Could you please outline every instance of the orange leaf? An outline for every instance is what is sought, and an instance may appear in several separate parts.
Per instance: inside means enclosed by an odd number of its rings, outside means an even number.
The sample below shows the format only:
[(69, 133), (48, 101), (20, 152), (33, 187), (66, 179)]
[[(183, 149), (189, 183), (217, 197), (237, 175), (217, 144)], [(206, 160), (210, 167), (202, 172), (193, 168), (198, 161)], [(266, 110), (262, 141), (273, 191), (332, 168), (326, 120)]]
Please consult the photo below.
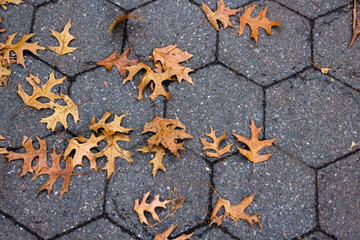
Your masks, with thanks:
[[(161, 234), (156, 235), (154, 239), (155, 240), (170, 240), (168, 238), (170, 235), (175, 229), (178, 225), (172, 224), (166, 231)], [(172, 240), (185, 240), (191, 238), (191, 236), (195, 233), (190, 233), (192, 234), (183, 234), (180, 236)]]
[[(7, 148), (0, 148), (0, 154), (8, 154), (8, 153), (6, 149)], [(1, 134), (0, 136), (0, 140), (4, 140), (5, 139)]]
[(58, 40), (59, 44), (59, 46), (48, 46), (48, 47), (50, 50), (55, 52), (61, 56), (75, 51), (78, 48), (74, 47), (69, 47), (68, 45), (70, 42), (71, 41), (75, 39), (75, 37), (69, 33), (69, 31), (71, 27), (71, 20), (69, 19), (68, 23), (65, 25), (64, 29), (61, 33), (54, 30), (51, 30), (52, 35)]
[(245, 10), (243, 14), (239, 17), (240, 19), (240, 24), (238, 32), (239, 36), (241, 36), (243, 32), (246, 25), (247, 24), (249, 25), (252, 31), (251, 38), (254, 38), (256, 42), (257, 43), (259, 31), (259, 27), (265, 29), (266, 33), (270, 35), (272, 34), (271, 29), (271, 27), (276, 26), (280, 26), (281, 28), (281, 25), (279, 21), (275, 21), (271, 22), (267, 17), (265, 17), (268, 7), (264, 9), (260, 10), (259, 14), (256, 18), (252, 18), (251, 15), (254, 9), (257, 5), (258, 4), (254, 4), (253, 6), (249, 8), (245, 5)]
[(155, 152), (155, 156), (154, 157), (149, 163), (149, 167), (151, 167), (151, 163), (153, 166), (153, 168), (152, 173), (154, 179), (158, 170), (162, 170), (165, 172), (166, 172), (166, 168), (162, 165), (163, 158), (166, 154), (165, 149), (162, 145), (150, 147), (148, 144), (147, 146), (143, 146), (141, 149), (137, 149), (137, 150), (142, 152), (145, 153)]
[(204, 11), (211, 25), (218, 31), (219, 31), (219, 26), (218, 28), (217, 20), (219, 20), (223, 25), (225, 30), (228, 26), (233, 27), (233, 26), (229, 20), (230, 16), (232, 15), (236, 15), (236, 13), (240, 10), (234, 9), (230, 9), (229, 7), (225, 7), (225, 4), (223, 0), (219, 0), (217, 3), (217, 9), (214, 13), (206, 4), (202, 3), (201, 9)]
[(219, 158), (224, 154), (230, 152), (230, 148), (231, 148), (233, 144), (229, 144), (225, 147), (223, 149), (219, 149), (219, 146), (220, 142), (227, 138), (226, 133), (226, 131), (221, 137), (217, 138), (216, 135), (216, 131), (213, 130), (211, 126), (210, 127), (210, 133), (205, 133), (207, 136), (213, 139), (213, 143), (210, 143), (208, 142), (204, 139), (200, 137), (201, 142), (203, 145), (203, 150), (207, 150), (208, 149), (216, 151), (214, 152), (205, 152), (206, 156)]

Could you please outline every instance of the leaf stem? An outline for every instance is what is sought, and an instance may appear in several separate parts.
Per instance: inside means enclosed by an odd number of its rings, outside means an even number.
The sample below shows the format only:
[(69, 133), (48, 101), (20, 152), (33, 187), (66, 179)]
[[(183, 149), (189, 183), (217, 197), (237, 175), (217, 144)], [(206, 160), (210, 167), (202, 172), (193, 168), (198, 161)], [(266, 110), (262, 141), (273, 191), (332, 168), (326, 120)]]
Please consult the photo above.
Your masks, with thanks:
[(248, 180), (248, 182), (251, 182), (251, 179), (253, 175), (254, 169), (254, 163), (252, 163), (252, 167), (251, 174)]
[(59, 132), (55, 129), (53, 130), (59, 134), (59, 135), (65, 139), (70, 142), (70, 140), (64, 136)]
[(212, 185), (208, 182), (209, 185), (217, 196), (220, 198), (222, 198), (220, 196), (216, 191)]
[(84, 102), (80, 103), (81, 104), (76, 105), (77, 107), (82, 105), (93, 100), (94, 99), (90, 98)]
[(320, 7), (314, 0), (311, 0), (319, 9)]
[(26, 104), (25, 104), (21, 107), (23, 108), (21, 108), (10, 118), (12, 119), (13, 118), (21, 111), (26, 107)]

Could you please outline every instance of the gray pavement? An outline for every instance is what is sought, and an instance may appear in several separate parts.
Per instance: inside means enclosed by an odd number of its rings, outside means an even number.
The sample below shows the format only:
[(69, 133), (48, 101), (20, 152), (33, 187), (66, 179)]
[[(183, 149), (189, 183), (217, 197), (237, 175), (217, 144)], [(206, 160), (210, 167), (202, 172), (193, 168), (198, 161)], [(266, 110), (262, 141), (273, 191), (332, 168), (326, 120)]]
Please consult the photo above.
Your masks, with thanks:
[[(57, 130), (67, 138), (83, 135), (89, 136), (89, 126), (92, 116), (98, 121), (107, 110), (119, 115), (126, 113), (122, 126), (135, 129), (130, 134), (131, 142), (121, 142), (120, 146), (131, 151), (134, 164), (118, 158), (115, 163), (116, 172), (107, 180), (105, 171), (92, 172), (83, 176), (72, 176), (69, 191), (60, 198), (62, 179), (55, 182), (53, 191), (48, 195), (45, 191), (36, 196), (38, 189), (48, 179), (44, 175), (32, 182), (29, 173), (19, 180), (23, 160), (7, 163), (7, 159), (0, 155), (0, 239), (155, 239), (155, 232), (162, 233), (173, 224), (178, 224), (170, 238), (194, 232), (192, 239), (298, 239), (316, 240), (343, 239), (360, 240), (360, 74), (360, 37), (351, 49), (347, 47), (352, 35), (351, 27), (353, 0), (316, 0), (320, 8), (309, 0), (242, 0), (226, 1), (226, 6), (244, 11), (244, 6), (258, 5), (254, 13), (269, 5), (267, 16), (273, 21), (279, 20), (283, 26), (272, 28), (273, 35), (268, 35), (261, 29), (257, 45), (250, 37), (250, 29), (246, 28), (243, 36), (237, 37), (238, 17), (230, 17), (235, 28), (215, 30), (208, 22), (197, 26), (207, 18), (200, 8), (201, 0), (46, 0), (30, 0), (18, 5), (8, 5), (8, 10), (0, 10), (3, 17), (0, 27), (9, 30), (0, 35), (0, 41), (4, 42), (8, 34), (19, 32), (16, 41), (24, 34), (37, 33), (31, 40), (43, 46), (53, 46), (58, 43), (49, 30), (61, 31), (70, 18), (73, 25), (69, 32), (77, 38), (69, 45), (78, 48), (75, 52), (62, 56), (56, 68), (58, 55), (48, 50), (38, 51), (39, 57), (26, 51), (24, 67), (14, 64), (9, 68), (13, 71), (6, 87), (0, 87), (1, 96), (0, 133), (6, 140), (0, 140), (0, 146), (16, 152), (24, 152), (21, 143), (24, 136), (46, 138), (48, 148), (66, 149), (67, 140), (37, 121), (53, 113), (50, 109), (36, 110), (25, 107), (16, 117), (10, 118), (24, 104), (16, 92), (19, 82), (29, 94), (32, 90), (25, 80), (30, 71), (45, 82), (53, 70), (56, 78), (67, 77), (63, 84), (53, 88), (54, 93), (68, 94), (77, 105), (92, 97), (90, 102), (79, 106), (80, 121), (76, 124), (68, 117), (69, 128), (66, 132), (59, 124)], [(109, 71), (102, 67), (89, 64), (107, 57), (116, 49), (122, 51), (132, 45), (140, 58), (148, 64), (152, 49), (144, 34), (155, 48), (175, 43), (180, 49), (195, 55), (184, 65), (195, 70), (190, 74), (195, 84), (168, 82), (164, 84), (171, 97), (169, 101), (160, 96), (155, 101), (157, 116), (180, 119), (194, 138), (186, 140), (178, 158), (169, 152), (162, 160), (167, 172), (159, 171), (154, 179), (147, 164), (155, 154), (136, 152), (152, 134), (140, 134), (144, 125), (155, 117), (153, 102), (147, 97), (152, 93), (149, 87), (144, 90), (144, 100), (136, 101), (140, 73), (125, 85), (116, 69)], [(152, 229), (140, 223), (136, 213), (131, 212), (135, 200), (150, 190), (150, 201), (159, 193), (161, 200), (169, 199), (174, 190), (185, 199), (181, 208)], [(253, 203), (244, 211), (250, 215), (260, 213), (263, 230), (256, 223), (253, 229), (242, 219), (237, 223), (227, 218), (219, 228), (214, 224), (209, 227), (211, 213), (219, 195), (236, 205), (245, 197), (257, 192)], [(252, 179), (248, 181), (253, 166), (234, 146), (245, 148), (244, 144), (237, 143), (231, 132), (250, 138), (250, 118), (262, 129), (260, 139), (277, 138), (273, 147), (265, 148), (260, 153), (273, 153), (268, 161), (255, 164)], [(220, 160), (204, 156), (199, 138), (209, 131), (211, 125), (220, 135), (227, 131), (228, 138), (221, 145), (235, 143), (230, 152)], [(142, 17), (130, 19), (118, 25), (110, 36), (107, 31), (110, 22), (119, 15), (129, 13)], [(76, 167), (75, 174), (89, 172), (89, 162), (84, 159), (84, 165)], [(308, 62), (334, 69), (326, 75)], [(167, 216), (169, 209), (156, 209), (161, 219)], [(212, 10), (216, 10), (216, 0), (205, 0)], [(99, 170), (105, 165), (105, 158), (99, 158)], [(133, 49), (128, 58), (137, 59)]]

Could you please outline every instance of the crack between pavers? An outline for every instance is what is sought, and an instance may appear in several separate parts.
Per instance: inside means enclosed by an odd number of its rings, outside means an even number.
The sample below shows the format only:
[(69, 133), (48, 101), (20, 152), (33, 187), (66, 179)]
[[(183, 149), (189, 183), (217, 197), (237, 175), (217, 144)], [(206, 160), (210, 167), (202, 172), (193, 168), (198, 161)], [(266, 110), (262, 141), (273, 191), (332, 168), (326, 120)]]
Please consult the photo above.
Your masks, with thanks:
[(115, 226), (120, 228), (122, 232), (123, 232), (129, 235), (133, 238), (137, 240), (141, 240), (140, 238), (136, 236), (133, 232), (126, 228), (121, 225), (113, 219), (110, 217), (108, 213), (103, 214), (105, 215), (105, 219), (106, 219)]
[(316, 168), (318, 170), (320, 170), (327, 167), (328, 166), (335, 163), (347, 158), (356, 154), (359, 152), (360, 152), (360, 148), (358, 148), (354, 150), (343, 155), (328, 162)]
[(352, 2), (352, 0), (350, 1), (349, 2), (334, 9), (329, 11), (314, 18), (312, 19), (314, 20), (318, 20), (316, 19), (322, 18), (326, 16), (331, 15), (331, 14), (337, 12), (335, 13), (342, 11), (344, 11), (346, 7), (350, 7), (348, 6), (352, 5), (353, 0)]
[(262, 86), (266, 89), (268, 89), (276, 85), (289, 80), (290, 79), (299, 77), (299, 75), (312, 68), (314, 66), (307, 65), (309, 66), (306, 66), (302, 69), (294, 73), (279, 80), (276, 80), (269, 84)]

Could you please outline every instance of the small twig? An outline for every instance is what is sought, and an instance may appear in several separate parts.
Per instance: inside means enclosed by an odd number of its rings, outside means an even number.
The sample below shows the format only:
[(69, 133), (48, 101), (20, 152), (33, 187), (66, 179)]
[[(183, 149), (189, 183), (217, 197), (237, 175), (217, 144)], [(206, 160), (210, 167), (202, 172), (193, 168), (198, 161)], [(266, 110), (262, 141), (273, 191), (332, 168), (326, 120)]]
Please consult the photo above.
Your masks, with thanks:
[(55, 129), (54, 131), (60, 135), (62, 137), (70, 142), (70, 140), (64, 136), (59, 132)]
[(77, 107), (82, 105), (88, 102), (93, 100), (94, 99), (90, 98), (84, 102), (80, 103), (81, 104), (76, 105)]
[(223, 169), (224, 169), (223, 165), (219, 156), (218, 159), (222, 168)]
[(158, 117), (156, 107), (155, 101), (153, 104), (154, 106), (155, 116)]
[(10, 118), (12, 119), (13, 118), (21, 111), (28, 105), (25, 104), (21, 107), (23, 108), (21, 108)]
[(320, 6), (313, 0), (311, 0), (316, 6), (320, 8)]
[(152, 225), (148, 225), (148, 227), (153, 227), (161, 223), (166, 219), (172, 215), (177, 211), (175, 209), (173, 212), (169, 213), (160, 221)]
[(360, 33), (360, 20), (357, 19), (356, 1), (357, 0), (354, 0), (353, 16), (353, 20), (352, 27), (353, 34), (352, 38), (348, 47), (350, 48), (353, 44), (355, 40)]
[(126, 214), (130, 213), (135, 210), (130, 210), (130, 211), (123, 213), (122, 213), (118, 215), (119, 217)]
[(180, 32), (176, 33), (175, 38), (172, 44), (173, 46), (175, 44), (178, 38), (179, 34), (179, 33)]
[(198, 27), (200, 27), (206, 22), (210, 20), (207, 19), (201, 23)]
[(61, 56), (60, 54), (56, 63), (53, 67), (54, 69), (58, 64), (60, 60)]
[(134, 44), (130, 44), (132, 49), (137, 57), (139, 61), (140, 61), (145, 64), (137, 53), (133, 45)]
[(254, 169), (254, 163), (252, 163), (252, 167), (251, 174), (248, 180), (248, 182), (250, 182), (253, 175)]
[(154, 46), (153, 46), (147, 37), (147, 36), (144, 32), (144, 35), (147, 41), (153, 49), (154, 50), (155, 50)]
[(209, 185), (217, 196), (220, 198), (222, 198), (220, 196), (216, 191), (212, 185), (208, 182)]
[(188, 106), (185, 107), (185, 108), (178, 119), (179, 121), (181, 117), (182, 117), (186, 110)]

